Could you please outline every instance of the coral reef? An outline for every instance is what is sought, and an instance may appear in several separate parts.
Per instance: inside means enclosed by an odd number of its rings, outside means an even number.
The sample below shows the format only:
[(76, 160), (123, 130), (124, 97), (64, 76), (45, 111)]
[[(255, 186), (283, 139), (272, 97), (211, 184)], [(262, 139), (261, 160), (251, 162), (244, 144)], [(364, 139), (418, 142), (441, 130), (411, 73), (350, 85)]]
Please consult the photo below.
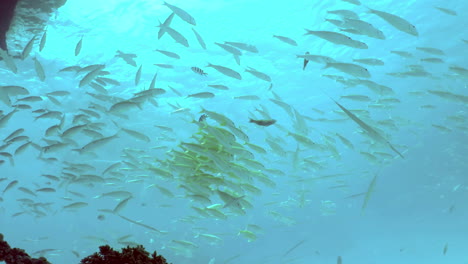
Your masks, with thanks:
[(4, 235), (0, 234), (0, 261), (5, 261), (6, 264), (51, 264), (44, 257), (38, 258), (40, 259), (32, 258), (23, 250), (18, 248), (11, 248), (9, 244), (5, 241), (3, 240), (3, 236)]
[[(163, 256), (157, 255), (156, 251), (151, 254), (145, 250), (145, 248), (141, 245), (134, 247), (130, 247), (122, 248), (122, 253), (116, 251), (107, 245), (99, 246), (99, 253), (95, 253), (81, 260), (80, 264), (159, 264), (169, 264)], [(0, 233), (0, 261), (5, 261), (6, 264), (52, 264), (43, 257), (37, 258), (31, 258), (24, 250), (16, 248), (11, 248), (7, 242), (3, 240), (3, 235)]]
[(105, 245), (99, 247), (100, 252), (89, 256), (81, 260), (80, 264), (115, 264), (119, 263), (134, 264), (168, 264), (164, 257), (157, 255), (156, 251), (151, 254), (146, 251), (143, 246), (131, 247), (122, 248), (122, 253), (116, 251), (109, 246)]

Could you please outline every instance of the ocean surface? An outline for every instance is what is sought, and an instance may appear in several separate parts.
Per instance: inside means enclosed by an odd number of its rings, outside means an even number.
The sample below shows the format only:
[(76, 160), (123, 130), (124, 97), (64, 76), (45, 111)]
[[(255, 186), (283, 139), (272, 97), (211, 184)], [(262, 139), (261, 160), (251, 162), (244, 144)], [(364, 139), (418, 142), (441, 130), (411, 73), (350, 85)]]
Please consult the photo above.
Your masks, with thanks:
[(175, 264), (270, 263), (340, 263), (351, 264), (468, 263), (468, 107), (468, 1), (413, 0), (409, 1), (357, 1), (175, 0), (170, 2), (142, 0), (71, 0), (53, 12), (41, 31), (29, 35), (19, 20), (14, 23), (8, 37), (12, 65), (0, 60), (0, 231), (11, 246), (22, 248), (35, 257), (44, 256), (53, 263), (77, 263), (106, 243), (117, 249), (141, 244)]

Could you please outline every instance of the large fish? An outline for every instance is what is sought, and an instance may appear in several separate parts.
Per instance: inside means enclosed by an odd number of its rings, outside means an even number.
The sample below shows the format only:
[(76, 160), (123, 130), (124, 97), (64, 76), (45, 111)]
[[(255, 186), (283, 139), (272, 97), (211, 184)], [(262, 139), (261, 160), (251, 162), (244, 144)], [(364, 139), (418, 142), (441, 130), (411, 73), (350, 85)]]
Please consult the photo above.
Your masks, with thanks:
[(356, 123), (363, 129), (365, 130), (370, 137), (379, 142), (386, 144), (396, 153), (402, 158), (404, 159), (404, 157), (392, 144), (377, 131), (360, 119), (355, 115), (340, 104), (336, 101), (332, 99), (346, 114), (347, 115)]

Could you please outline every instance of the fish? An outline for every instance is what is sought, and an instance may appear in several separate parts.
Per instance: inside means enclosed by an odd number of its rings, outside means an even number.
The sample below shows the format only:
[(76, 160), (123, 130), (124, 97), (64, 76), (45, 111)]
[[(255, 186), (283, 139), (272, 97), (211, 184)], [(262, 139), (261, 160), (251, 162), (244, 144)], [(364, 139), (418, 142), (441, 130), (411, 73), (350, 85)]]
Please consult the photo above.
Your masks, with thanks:
[(359, 19), (359, 16), (354, 12), (350, 10), (330, 10), (332, 11), (327, 11), (327, 13), (332, 14), (334, 14), (342, 17), (345, 18)]
[(283, 257), (287, 256), (289, 254), (304, 243), (307, 240), (305, 239), (303, 240), (302, 240), (298, 242), (285, 252), (282, 256)]
[(83, 35), (80, 40), (77, 43), (75, 47), (75, 51), (74, 52), (75, 56), (78, 56), (80, 54), (82, 47)]
[(231, 69), (220, 65), (215, 65), (210, 63), (206, 66), (213, 68), (219, 72), (229, 77), (234, 78), (240, 80), (242, 79), (241, 75), (237, 72)]
[(430, 54), (436, 55), (443, 56), (445, 55), (444, 51), (436, 48), (428, 47), (416, 47), (416, 49)]
[(248, 230), (240, 230), (238, 234), (238, 235), (242, 235), (248, 239), (248, 242), (252, 242), (256, 240), (257, 238), (256, 234)]
[(15, 109), (13, 110), (7, 114), (2, 116), (0, 116), (0, 128), (1, 128), (5, 127), (9, 120), (12, 118), (13, 114), (14, 114), (19, 110)]
[(180, 59), (180, 56), (177, 54), (176, 53), (163, 50), (156, 49), (155, 51), (161, 52), (160, 53), (172, 58), (179, 59)]
[(21, 54), (21, 59), (24, 60), (28, 57), (33, 47), (36, 36), (33, 36), (30, 40), (26, 45), (23, 50)]
[(135, 77), (134, 82), (136, 86), (139, 84), (141, 77), (142, 69), (142, 65), (140, 65), (140, 66), (136, 73)]
[(314, 55), (307, 52), (303, 55), (296, 55), (297, 58), (303, 58), (304, 60), (311, 61), (319, 63), (324, 64), (332, 62), (337, 62), (332, 58), (327, 56), (319, 55)]
[(133, 130), (125, 128), (121, 128), (123, 132), (124, 132), (133, 137), (136, 139), (149, 143), (152, 140), (149, 137), (140, 132)]
[(382, 39), (386, 39), (383, 33), (383, 32), (376, 28), (371, 24), (364, 21), (358, 19), (344, 18), (344, 26), (348, 29), (352, 29), (356, 30), (361, 34), (374, 38), (384, 40)]
[(47, 29), (46, 29), (43, 34), (40, 41), (39, 50), (40, 52), (44, 49), (47, 37)]
[(410, 35), (416, 36), (420, 35), (419, 34), (417, 30), (416, 27), (406, 20), (398, 16), (386, 12), (373, 9), (367, 7), (368, 9), (368, 13), (374, 14), (378, 16), (384, 20), (395, 28)]
[(160, 24), (160, 27), (164, 27), (165, 32), (166, 32), (178, 43), (186, 47), (189, 47), (189, 44), (187, 39), (180, 33), (172, 28), (168, 26), (164, 26), (163, 24)]
[(443, 255), (447, 255), (446, 254), (448, 250), (448, 243), (446, 243), (443, 249)]
[(236, 48), (233, 47), (229, 45), (215, 42), (214, 44), (220, 47), (226, 51), (234, 55), (235, 56), (241, 56), (242, 54), (242, 52)]
[(76, 202), (63, 206), (64, 211), (65, 209), (68, 210), (74, 210), (82, 208), (87, 206), (89, 204), (85, 202)]
[(183, 20), (192, 25), (196, 26), (196, 22), (194, 18), (184, 10), (176, 6), (170, 4), (164, 1), (163, 5), (167, 6), (172, 12), (178, 16)]
[(361, 5), (361, 4), (359, 0), (341, 0), (341, 1), (350, 3), (356, 5)]
[(118, 216), (127, 221), (132, 223), (143, 227), (156, 232), (162, 234), (164, 233), (159, 230), (151, 226), (145, 224), (140, 221), (136, 221), (128, 218), (119, 214), (118, 215)]
[(173, 11), (165, 20), (162, 24), (164, 26), (160, 26), (160, 28), (158, 32), (158, 39), (162, 39), (161, 38), (166, 32), (165, 28), (170, 26), (170, 25), (175, 14)]
[(83, 87), (83, 86), (87, 85), (93, 81), (97, 76), (102, 75), (102, 71), (105, 67), (105, 65), (96, 65), (94, 69), (87, 73), (79, 83), (79, 87)]
[(353, 59), (354, 62), (356, 62), (368, 65), (377, 66), (383, 66), (384, 64), (384, 62), (378, 59), (374, 58), (363, 58), (361, 59)]
[(166, 68), (167, 69), (174, 68), (174, 66), (173, 65), (165, 64), (152, 64), (161, 68)]
[(276, 123), (276, 120), (274, 119), (267, 119), (261, 120), (251, 119), (250, 117), (249, 122), (249, 123), (253, 123), (261, 126), (268, 126), (272, 125)]
[(233, 97), (234, 99), (249, 100), (260, 100), (260, 97), (259, 97), (255, 95), (245, 95), (243, 96), (237, 96)]
[(41, 64), (37, 59), (38, 58), (34, 58), (35, 70), (37, 75), (42, 82), (44, 82), (46, 78), (46, 76), (43, 68)]
[(201, 98), (212, 98), (216, 96), (213, 93), (209, 92), (201, 92), (199, 93), (191, 94), (186, 97)]
[(195, 67), (191, 67), (191, 70), (196, 73), (200, 75), (206, 76), (208, 74), (204, 72), (201, 68)]
[(337, 264), (342, 264), (342, 258), (343, 257), (339, 256), (337, 258)]
[(118, 50), (116, 55), (115, 56), (115, 57), (119, 57), (123, 59), (126, 63), (132, 66), (137, 67), (137, 65), (134, 59), (138, 56), (135, 54), (127, 54), (122, 52)]
[(119, 202), (112, 211), (115, 214), (119, 214), (122, 209), (128, 204), (129, 200), (133, 198), (133, 196), (129, 196), (129, 197)]
[(206, 50), (206, 45), (203, 39), (199, 33), (193, 28), (192, 29), (192, 30), (199, 44), (202, 48)]
[(248, 67), (245, 71), (262, 80), (269, 82), (271, 82), (271, 77), (266, 74), (262, 72), (260, 72), (255, 69), (251, 67)]
[(343, 106), (336, 101), (331, 98), (340, 109), (357, 124), (363, 129), (364, 129), (369, 136), (375, 140), (382, 143), (386, 144), (396, 153), (402, 158), (404, 159), (404, 156), (387, 140), (377, 131), (360, 119), (355, 115)]
[(314, 31), (306, 29), (306, 31), (305, 35), (314, 35), (318, 37), (326, 40), (332, 43), (339, 45), (343, 45), (354, 48), (361, 49), (368, 49), (368, 46), (364, 43), (353, 39), (343, 34), (329, 31)]
[(107, 144), (113, 140), (114, 139), (118, 137), (118, 136), (116, 133), (115, 135), (98, 139), (92, 141), (82, 147), (83, 148), (77, 149), (71, 149), (78, 152), (81, 154), (89, 152), (92, 152), (106, 144)]
[(249, 44), (238, 42), (231, 42), (225, 41), (224, 43), (235, 47), (242, 50), (248, 51), (254, 53), (258, 53), (258, 49), (254, 46)]
[(229, 87), (225, 86), (226, 85), (222, 85), (210, 84), (212, 85), (207, 85), (207, 86), (220, 90), (229, 90)]
[(350, 63), (342, 63), (334, 62), (332, 63), (326, 63), (324, 69), (330, 68), (334, 68), (340, 71), (356, 77), (365, 78), (370, 78), (371, 76), (368, 70), (365, 68), (359, 65)]
[(288, 37), (276, 35), (273, 35), (273, 37), (278, 39), (283, 42), (293, 46), (297, 46), (298, 45), (296, 41)]
[(361, 209), (361, 214), (363, 214), (366, 208), (372, 193), (373, 193), (375, 187), (376, 181), (378, 175), (376, 174), (371, 181), (365, 194), (364, 200)]
[(3, 142), (7, 142), (13, 138), (20, 135), (21, 134), (25, 131), (23, 128), (18, 128), (20, 129), (17, 129), (11, 133), (9, 134), (11, 135), (9, 135), (3, 139)]
[(457, 12), (451, 9), (440, 7), (434, 6), (434, 8), (446, 14), (454, 16), (457, 16)]
[(18, 180), (14, 180), (10, 182), (4, 189), (2, 193), (3, 195), (9, 190), (15, 187), (19, 182)]

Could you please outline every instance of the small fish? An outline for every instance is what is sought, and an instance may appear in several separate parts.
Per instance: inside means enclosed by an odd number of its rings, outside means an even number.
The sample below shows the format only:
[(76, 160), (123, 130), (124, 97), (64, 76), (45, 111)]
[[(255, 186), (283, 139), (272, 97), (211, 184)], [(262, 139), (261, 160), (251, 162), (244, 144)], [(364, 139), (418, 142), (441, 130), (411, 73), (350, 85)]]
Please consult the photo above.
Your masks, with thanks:
[(361, 209), (361, 214), (363, 214), (366, 208), (370, 198), (373, 192), (375, 187), (376, 181), (378, 175), (376, 174), (371, 181), (365, 194), (364, 200)]
[(234, 78), (240, 80), (242, 79), (241, 75), (237, 72), (229, 68), (219, 65), (214, 65), (209, 63), (207, 66), (213, 68), (219, 72), (229, 77)]
[(29, 55), (33, 47), (34, 43), (36, 37), (34, 35), (28, 43), (27, 43), (22, 52), (21, 57), (22, 60), (26, 59)]
[(332, 43), (339, 45), (343, 45), (354, 48), (361, 49), (368, 49), (368, 45), (364, 43), (353, 39), (343, 34), (335, 32), (327, 31), (314, 31), (306, 29), (306, 31), (305, 35), (313, 35), (326, 40)]
[(406, 20), (400, 17), (386, 12), (368, 8), (368, 12), (377, 15), (395, 28), (401, 31), (414, 36), (418, 36), (419, 35), (417, 30), (415, 26), (410, 23)]
[(229, 87), (228, 87), (224, 85), (207, 85), (210, 87), (220, 90), (229, 90)]
[(294, 40), (288, 37), (276, 35), (273, 35), (273, 37), (278, 39), (283, 42), (293, 46), (297, 46), (297, 42)]
[(449, 15), (456, 16), (457, 16), (457, 12), (453, 10), (445, 8), (434, 6), (434, 8), (440, 11)]
[(186, 97), (201, 98), (213, 98), (215, 95), (213, 93), (209, 92), (201, 92), (199, 93), (191, 94)]
[(142, 66), (141, 64), (140, 66), (136, 73), (135, 78), (135, 85), (137, 86), (139, 83), (141, 78)]
[(72, 210), (79, 209), (87, 206), (89, 204), (85, 202), (76, 202), (63, 206), (63, 209)]
[(116, 55), (115, 56), (115, 57), (119, 57), (123, 59), (126, 63), (132, 66), (137, 67), (137, 65), (134, 59), (138, 56), (135, 54), (127, 54), (122, 52), (118, 50)]
[(446, 243), (443, 249), (443, 255), (446, 255), (448, 248), (448, 243)]
[(44, 70), (41, 64), (37, 59), (38, 58), (34, 58), (35, 68), (36, 73), (39, 78), (42, 82), (44, 82), (46, 77)]
[(276, 123), (276, 120), (274, 119), (267, 119), (261, 120), (249, 119), (250, 124), (251, 123), (254, 123), (261, 126), (268, 126), (272, 125)]
[(333, 14), (343, 17), (341, 18), (346, 18), (359, 19), (359, 16), (354, 12), (350, 10), (330, 10), (332, 11), (327, 11), (327, 13), (332, 14)]
[(371, 76), (368, 70), (365, 68), (359, 65), (350, 63), (327, 63), (324, 68), (324, 69), (329, 68), (334, 68), (342, 72), (352, 75), (356, 77), (365, 78), (370, 78)]
[(18, 184), (18, 180), (14, 180), (12, 181), (7, 185), (3, 191), (3, 195), (4, 193), (13, 188)]
[(82, 47), (83, 35), (77, 44), (76, 44), (74, 53), (76, 57), (77, 56), (80, 54)]
[(180, 56), (177, 54), (176, 53), (163, 50), (156, 49), (155, 51), (157, 51), (166, 56), (177, 59), (180, 59)]
[(245, 95), (243, 96), (237, 96), (233, 97), (234, 99), (247, 100), (260, 100), (260, 97), (259, 97), (255, 95)]
[(43, 34), (41, 40), (40, 39), (39, 51), (42, 51), (45, 46), (47, 35), (47, 29), (46, 29)]
[(258, 49), (254, 46), (249, 44), (238, 42), (229, 42), (225, 41), (225, 44), (227, 44), (235, 47), (239, 49), (240, 49), (254, 53), (258, 53)]
[(384, 62), (378, 59), (372, 58), (364, 58), (362, 59), (353, 59), (354, 62), (356, 62), (368, 65), (376, 66), (380, 66), (384, 65)]
[(251, 67), (247, 67), (249, 68), (245, 70), (245, 71), (262, 80), (269, 82), (271, 82), (271, 77), (266, 74), (262, 72), (260, 72), (255, 69)]
[(194, 18), (184, 10), (176, 6), (170, 4), (164, 1), (163, 5), (167, 6), (170, 9), (178, 16), (183, 20), (190, 24), (194, 25), (195, 27), (196, 23), (196, 22)]
[[(304, 71), (309, 61), (307, 58), (304, 58), (303, 63), (303, 69)], [(309, 55), (311, 53), (307, 52), (306, 51), (305, 55)]]
[(340, 256), (338, 256), (337, 260), (337, 264), (342, 264), (342, 257)]
[(195, 35), (198, 42), (203, 49), (206, 49), (206, 45), (203, 39), (199, 33), (193, 28), (192, 29), (192, 30), (194, 34)]
[(173, 65), (165, 64), (152, 64), (161, 68), (166, 68), (167, 69), (174, 68), (174, 66)]
[(204, 72), (201, 68), (195, 67), (191, 67), (191, 70), (196, 73), (200, 75), (206, 76), (208, 74)]

